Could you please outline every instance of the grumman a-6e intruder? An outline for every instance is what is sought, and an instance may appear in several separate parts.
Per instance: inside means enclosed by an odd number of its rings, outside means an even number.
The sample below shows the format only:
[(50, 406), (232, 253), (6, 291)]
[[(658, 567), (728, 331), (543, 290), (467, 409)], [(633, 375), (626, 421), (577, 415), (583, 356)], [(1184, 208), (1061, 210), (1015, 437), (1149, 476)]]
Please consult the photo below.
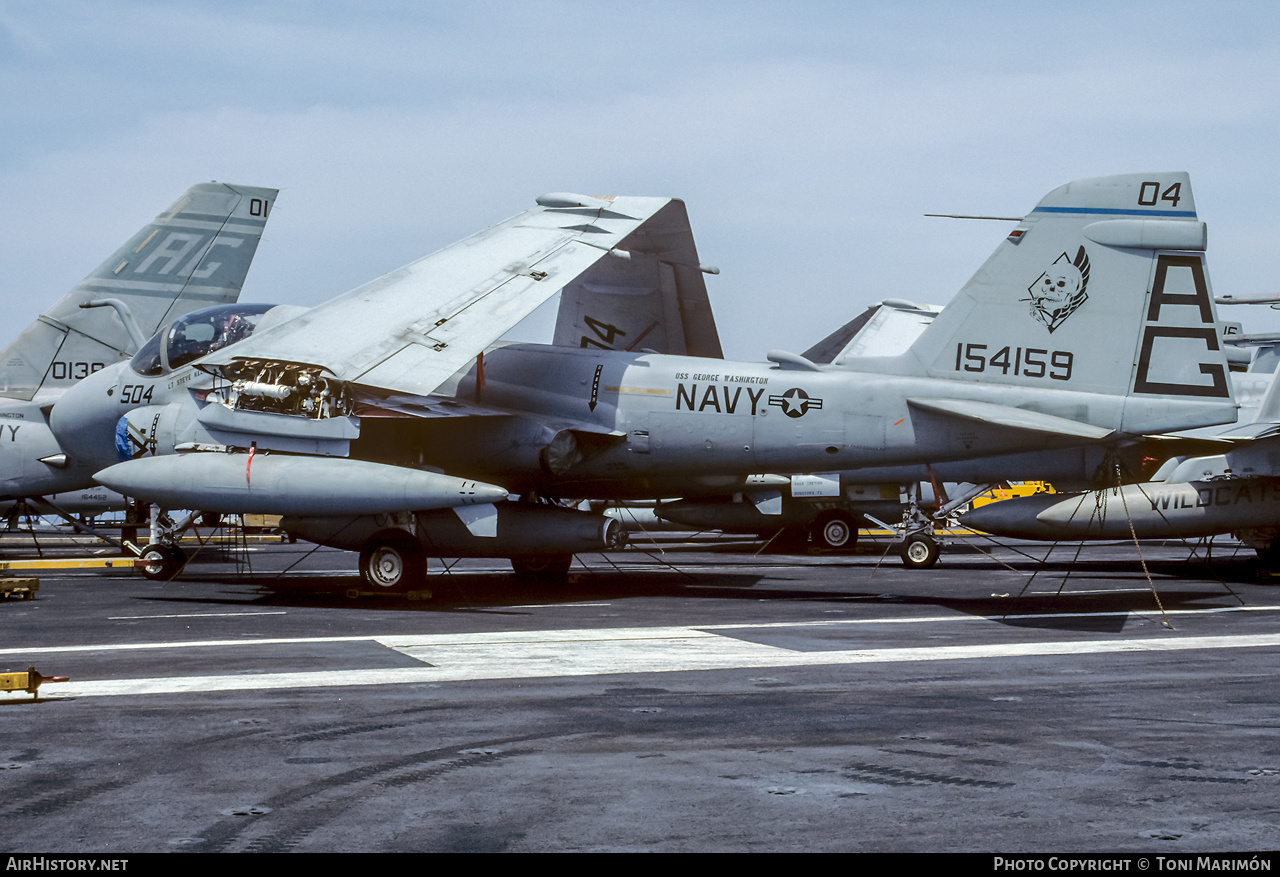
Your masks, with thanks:
[[(131, 363), (93, 374), (55, 406), (51, 425), (70, 453), (101, 465), (100, 483), (165, 507), (284, 514), (283, 527), (302, 538), (360, 551), (362, 574), (377, 587), (415, 587), (429, 557), (509, 556), (517, 570), (566, 569), (574, 553), (616, 546), (619, 526), (607, 517), (562, 507), (552, 500), (649, 498), (725, 491), (754, 473), (799, 473), (950, 460), (1096, 443), (1232, 421), (1236, 413), (1204, 262), (1206, 227), (1197, 217), (1187, 174), (1153, 173), (1082, 180), (1056, 189), (1022, 220), (954, 299), (902, 355), (848, 358), (826, 366), (777, 350), (763, 363), (722, 360), (683, 203), (665, 198), (544, 196), (536, 208), (307, 312), (259, 310), (251, 337), (192, 359), (176, 348), (184, 323), (159, 333)], [(525, 315), (563, 288), (557, 344), (489, 346)]]
[[(57, 443), (45, 419), (55, 402), (73, 384), (99, 370), (127, 361), (157, 329), (189, 310), (234, 303), (238, 298), (278, 191), (213, 182), (194, 185), (0, 351), (0, 506), (7, 511), (15, 501), (53, 495), (53, 509), (93, 512), (124, 505), (124, 499), (97, 488), (92, 478), (102, 461), (70, 454)], [(37, 500), (41, 512), (50, 506)]]

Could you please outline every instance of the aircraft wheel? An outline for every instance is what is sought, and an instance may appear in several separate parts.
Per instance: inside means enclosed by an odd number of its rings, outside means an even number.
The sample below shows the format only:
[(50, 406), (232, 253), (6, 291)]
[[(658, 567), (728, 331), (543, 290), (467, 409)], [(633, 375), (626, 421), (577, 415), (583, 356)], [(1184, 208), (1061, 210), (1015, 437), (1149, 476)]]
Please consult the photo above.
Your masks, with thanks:
[(852, 550), (857, 543), (858, 535), (857, 523), (851, 515), (843, 511), (831, 510), (819, 515), (813, 526), (813, 539), (818, 546), (825, 549), (839, 551)]
[(152, 580), (163, 581), (168, 581), (175, 577), (182, 568), (185, 562), (185, 553), (177, 546), (154, 543), (144, 547), (139, 559), (144, 562), (140, 569), (144, 577)]
[(1265, 548), (1261, 548), (1255, 549), (1261, 566), (1268, 571), (1273, 571), (1280, 570), (1280, 544), (1272, 543)]
[(514, 572), (519, 576), (553, 577), (566, 575), (570, 568), (573, 556), (569, 554), (554, 554), (552, 555), (542, 555), (515, 557), (510, 559)]
[(383, 592), (396, 592), (410, 589), (425, 579), (425, 555), (420, 545), (410, 538), (393, 536), (380, 538), (375, 536), (362, 548), (360, 558), (360, 571), (363, 579), (373, 590)]
[(935, 540), (927, 536), (917, 534), (908, 538), (904, 544), (901, 553), (903, 564), (909, 568), (916, 569), (928, 569), (935, 565), (940, 555), (940, 548)]

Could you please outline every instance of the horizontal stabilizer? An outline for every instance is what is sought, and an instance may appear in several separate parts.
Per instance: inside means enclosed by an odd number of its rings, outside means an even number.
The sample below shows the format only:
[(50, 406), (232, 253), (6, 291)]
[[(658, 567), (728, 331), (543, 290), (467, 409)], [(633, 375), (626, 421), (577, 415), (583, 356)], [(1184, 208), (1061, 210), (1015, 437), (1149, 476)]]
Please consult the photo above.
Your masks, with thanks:
[[(1213, 442), (1224, 444), (1236, 444), (1275, 437), (1280, 433), (1280, 424), (1273, 422), (1264, 422), (1260, 421), (1223, 429), (1217, 435), (1203, 438), (1196, 437), (1198, 441)], [(1176, 435), (1162, 437), (1176, 441), (1181, 438)]]
[(947, 399), (909, 399), (907, 404), (913, 408), (960, 419), (1050, 435), (1095, 440), (1107, 438), (1114, 431), (1069, 419), (1013, 407), (971, 400)]

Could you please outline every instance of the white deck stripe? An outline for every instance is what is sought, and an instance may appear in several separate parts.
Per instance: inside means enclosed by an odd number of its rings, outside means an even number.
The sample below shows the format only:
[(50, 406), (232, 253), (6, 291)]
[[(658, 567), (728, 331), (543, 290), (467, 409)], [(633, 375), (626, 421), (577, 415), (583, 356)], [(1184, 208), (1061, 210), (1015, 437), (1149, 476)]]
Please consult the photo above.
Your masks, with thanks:
[[(870, 664), (1062, 655), (1280, 647), (1280, 635), (1181, 637), (1176, 634), (1124, 639), (796, 652), (788, 649), (748, 642), (694, 628), (634, 628), (624, 629), (395, 637), (377, 638), (380, 643), (431, 665), (418, 668), (364, 669), (68, 682), (51, 686), (43, 692), (50, 697), (83, 697), (425, 683), (526, 678), (545, 678), (776, 667)], [(369, 638), (334, 638), (342, 641)]]

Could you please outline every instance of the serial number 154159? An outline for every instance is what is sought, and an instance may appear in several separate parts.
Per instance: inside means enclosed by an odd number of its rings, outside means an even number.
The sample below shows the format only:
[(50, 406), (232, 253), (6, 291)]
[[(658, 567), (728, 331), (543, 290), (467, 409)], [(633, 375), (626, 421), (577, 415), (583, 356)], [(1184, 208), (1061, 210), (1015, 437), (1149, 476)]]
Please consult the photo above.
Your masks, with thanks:
[(956, 343), (955, 371), (984, 372), (999, 370), (1002, 375), (1012, 375), (1033, 378), (1047, 378), (1064, 381), (1070, 380), (1073, 366), (1074, 354), (1068, 351), (1050, 351), (1046, 349), (1003, 346), (993, 354), (987, 355), (988, 345)]

